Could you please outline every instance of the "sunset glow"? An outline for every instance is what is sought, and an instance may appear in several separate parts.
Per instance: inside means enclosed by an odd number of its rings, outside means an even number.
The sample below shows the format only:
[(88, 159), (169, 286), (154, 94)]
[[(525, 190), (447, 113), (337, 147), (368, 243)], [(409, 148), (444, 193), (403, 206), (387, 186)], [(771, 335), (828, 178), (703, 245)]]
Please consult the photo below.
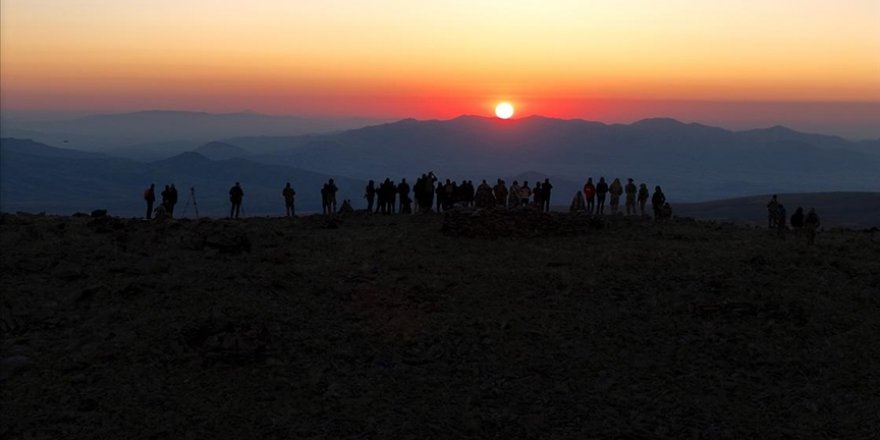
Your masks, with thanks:
[(607, 119), (600, 106), (636, 100), (691, 102), (812, 102), (880, 102), (880, 3), (874, 0), (830, 1), (649, 1), (439, 1), (427, 2), (330, 0), (318, 2), (260, 1), (159, 0), (152, 2), (87, 0), (75, 2), (39, 0), (11, 0), (2, 2), (0, 81), (3, 108), (124, 110), (154, 108), (236, 111), (250, 109), (267, 113), (449, 118), (461, 114), (486, 114), (501, 96), (516, 100), (519, 114)]
[(495, 110), (495, 114), (498, 118), (503, 119), (507, 119), (511, 118), (514, 114), (514, 107), (510, 103), (506, 102), (501, 102), (496, 106)]

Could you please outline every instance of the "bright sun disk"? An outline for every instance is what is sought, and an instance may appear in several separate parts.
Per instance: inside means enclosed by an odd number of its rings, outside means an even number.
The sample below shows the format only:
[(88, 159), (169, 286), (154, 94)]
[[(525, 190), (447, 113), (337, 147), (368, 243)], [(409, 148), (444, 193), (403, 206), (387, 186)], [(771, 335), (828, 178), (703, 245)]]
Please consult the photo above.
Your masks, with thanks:
[(514, 107), (510, 103), (506, 102), (502, 102), (497, 104), (495, 111), (496, 116), (501, 119), (508, 119), (513, 116), (514, 112)]

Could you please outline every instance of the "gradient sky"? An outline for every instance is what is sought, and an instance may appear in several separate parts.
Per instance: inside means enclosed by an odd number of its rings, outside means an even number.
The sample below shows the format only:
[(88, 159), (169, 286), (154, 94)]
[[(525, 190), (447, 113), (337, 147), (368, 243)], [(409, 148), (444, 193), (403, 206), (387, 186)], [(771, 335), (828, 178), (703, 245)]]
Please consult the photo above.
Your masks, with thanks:
[(531, 114), (611, 120), (642, 116), (647, 108), (681, 117), (705, 115), (711, 105), (721, 119), (748, 121), (752, 111), (741, 103), (766, 102), (788, 110), (776, 115), (780, 122), (801, 117), (798, 103), (821, 117), (823, 103), (833, 103), (851, 113), (843, 122), (880, 119), (880, 0), (614, 0), (498, 1), (324, 0), (318, 1), (140, 0), (3, 0), (0, 4), (0, 103), (3, 109), (83, 109), (113, 111), (162, 108), (214, 111), (252, 110), (282, 114), (438, 118), (467, 114), (488, 114), (499, 99), (513, 102), (519, 115)]

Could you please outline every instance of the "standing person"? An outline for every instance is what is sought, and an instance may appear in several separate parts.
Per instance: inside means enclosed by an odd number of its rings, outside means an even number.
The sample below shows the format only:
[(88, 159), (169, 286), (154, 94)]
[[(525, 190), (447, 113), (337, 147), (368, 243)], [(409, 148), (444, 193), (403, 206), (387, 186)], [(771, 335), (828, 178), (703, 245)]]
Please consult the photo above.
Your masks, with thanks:
[(628, 216), (636, 214), (636, 209), (635, 205), (637, 192), (637, 188), (632, 178), (629, 178), (626, 186), (625, 187), (625, 192), (626, 196), (625, 200), (626, 210), (626, 215)]
[(779, 202), (777, 209), (777, 219), (776, 217), (777, 235), (778, 237), (784, 240), (785, 239), (786, 225), (786, 210), (783, 204)]
[(493, 190), (496, 203), (503, 208), (507, 208), (507, 204), (508, 192), (505, 182), (499, 178)]
[(641, 216), (645, 217), (646, 213), (645, 212), (645, 207), (646, 203), (649, 198), (649, 191), (645, 183), (640, 184), (637, 198), (638, 198), (639, 207)]
[(230, 218), (238, 218), (240, 213), (241, 205), (244, 193), (241, 187), (239, 182), (236, 182), (234, 186), (230, 188), (229, 193), (231, 205)]
[(662, 191), (660, 186), (655, 186), (655, 191), (651, 199), (652, 205), (655, 221), (661, 220), (662, 216), (662, 210), (663, 206), (666, 202), (666, 198)]
[(328, 199), (327, 204), (328, 202), (328, 210), (330, 210), (330, 213), (335, 213), (337, 205), (336, 196), (338, 189), (334, 182), (334, 179), (330, 178), (328, 184), (327, 191)]
[(600, 177), (600, 179), (596, 187), (596, 192), (597, 202), (596, 211), (598, 215), (604, 214), (604, 205), (607, 192), (608, 193), (609, 189), (608, 185), (605, 181), (604, 177)]
[(768, 215), (768, 228), (772, 229), (776, 226), (777, 220), (779, 213), (778, 209), (779, 205), (776, 194), (773, 194), (771, 200), (767, 203)]
[(368, 205), (367, 210), (370, 213), (372, 213), (375, 199), (376, 195), (376, 191), (375, 184), (373, 180), (369, 180), (369, 181), (365, 189), (365, 196), (364, 196), (367, 200)]
[(595, 204), (596, 188), (593, 182), (591, 177), (589, 177), (583, 188), (584, 196), (586, 200), (586, 210), (589, 215), (593, 214), (595, 208)]
[(143, 197), (146, 203), (146, 219), (149, 220), (152, 218), (153, 205), (155, 201), (155, 185), (151, 184), (144, 192)]
[(619, 201), (620, 197), (623, 193), (623, 187), (619, 179), (620, 178), (615, 178), (609, 188), (610, 196), (610, 203), (612, 215), (616, 215), (618, 211), (619, 207)]
[(178, 201), (178, 192), (174, 184), (172, 183), (169, 189), (169, 197), (168, 214), (173, 217), (174, 208)]
[(536, 182), (535, 188), (533, 192), (534, 198), (534, 206), (540, 210), (543, 211), (544, 190), (541, 182)]
[(513, 208), (519, 206), (520, 202), (520, 186), (516, 180), (514, 180), (510, 187), (508, 191), (508, 208), (512, 209)]
[(291, 186), (291, 185), (288, 181), (282, 191), (282, 195), (285, 203), (285, 216), (290, 217), (295, 215), (294, 200), (295, 194), (295, 190)]
[(814, 244), (817, 231), (820, 226), (820, 221), (818, 216), (814, 208), (811, 208), (808, 212), (804, 220), (804, 226), (807, 233), (808, 244)]
[(550, 205), (551, 191), (553, 187), (549, 180), (549, 178), (545, 178), (542, 188), (543, 188), (543, 196), (544, 208), (545, 213), (550, 211)]
[(400, 209), (399, 210), (400, 214), (412, 214), (411, 204), (411, 200), (409, 195), (410, 191), (410, 187), (405, 178), (403, 178), (401, 182), (397, 187), (397, 191), (399, 196)]
[(519, 190), (519, 201), (521, 206), (524, 207), (528, 206), (529, 201), (532, 192), (528, 185), (528, 181), (524, 181), (522, 185)]
[(161, 205), (164, 209), (166, 213), (168, 212), (168, 208), (170, 199), (170, 186), (166, 184), (163, 190), (160, 194), (162, 201), (161, 200)]
[(792, 228), (796, 233), (802, 229), (804, 225), (804, 221), (805, 219), (802, 207), (797, 207), (795, 213), (791, 216), (790, 220), (790, 224)]

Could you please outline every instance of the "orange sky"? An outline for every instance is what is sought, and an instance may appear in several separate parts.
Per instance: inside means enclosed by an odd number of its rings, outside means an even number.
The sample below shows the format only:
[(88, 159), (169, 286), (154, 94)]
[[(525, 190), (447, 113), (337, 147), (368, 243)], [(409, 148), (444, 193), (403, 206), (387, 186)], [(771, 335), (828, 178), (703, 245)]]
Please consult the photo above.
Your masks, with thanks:
[(0, 106), (5, 109), (65, 109), (132, 110), (152, 108), (227, 111), (247, 109), (272, 113), (377, 116), (451, 117), (460, 114), (490, 114), (496, 101), (507, 100), (516, 105), (518, 114), (602, 118), (601, 107), (612, 101), (837, 101), (880, 102), (880, 0), (746, 0), (692, 1), (674, 0), (408, 1), (398, 0), (358, 1), (100, 0), (63, 1), (3, 0), (0, 13)]

